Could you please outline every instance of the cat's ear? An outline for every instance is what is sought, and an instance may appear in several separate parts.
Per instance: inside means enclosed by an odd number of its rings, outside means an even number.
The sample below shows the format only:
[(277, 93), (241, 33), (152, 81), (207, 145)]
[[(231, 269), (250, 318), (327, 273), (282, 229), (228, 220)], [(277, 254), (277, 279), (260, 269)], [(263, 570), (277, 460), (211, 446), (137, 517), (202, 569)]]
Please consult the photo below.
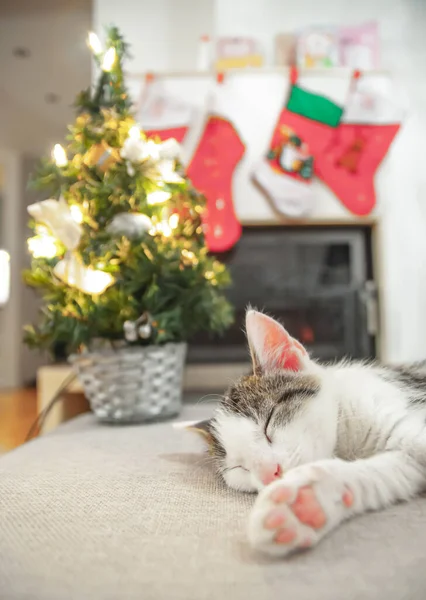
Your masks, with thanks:
[(196, 421), (178, 422), (173, 424), (174, 429), (183, 429), (194, 432), (200, 436), (207, 445), (210, 450), (213, 445), (213, 438), (211, 432), (211, 420), (209, 419), (201, 421)]
[(291, 337), (281, 324), (264, 314), (254, 310), (249, 309), (246, 314), (246, 332), (252, 358), (254, 375), (259, 375), (268, 371), (283, 370), (299, 371), (307, 369), (311, 363), (306, 349), (295, 339)]

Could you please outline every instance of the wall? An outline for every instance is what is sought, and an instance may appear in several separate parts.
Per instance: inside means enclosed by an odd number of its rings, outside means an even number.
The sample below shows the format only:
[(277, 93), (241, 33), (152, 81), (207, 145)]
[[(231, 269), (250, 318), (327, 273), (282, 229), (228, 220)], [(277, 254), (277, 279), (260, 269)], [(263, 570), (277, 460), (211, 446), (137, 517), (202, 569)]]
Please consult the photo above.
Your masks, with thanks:
[(34, 168), (36, 160), (10, 151), (0, 150), (0, 164), (4, 167), (5, 177), (2, 212), (0, 216), (0, 247), (7, 250), (11, 257), (11, 291), (9, 303), (0, 310), (0, 388), (12, 388), (31, 383), (35, 380), (37, 368), (48, 361), (46, 356), (36, 351), (30, 351), (22, 342), (24, 325), (35, 320), (39, 305), (39, 302), (33, 291), (25, 286), (22, 279), (22, 270), (30, 265), (26, 242), (29, 232), (27, 228), (28, 216), (27, 205), (41, 199), (40, 193), (30, 192), (27, 187), (28, 178)]
[[(35, 202), (46, 199), (46, 193), (28, 189), (28, 183), (40, 159), (29, 156), (22, 156), (21, 161), (21, 206), (19, 227), (20, 231), (19, 238), (25, 240), (22, 259), (22, 268), (29, 268), (31, 263), (31, 258), (27, 248), (26, 241), (31, 234), (31, 232), (27, 225), (29, 218), (27, 206)], [(35, 380), (38, 367), (44, 365), (49, 361), (49, 357), (44, 353), (39, 350), (29, 349), (25, 344), (21, 344), (19, 353), (21, 366), (20, 373), (21, 384), (31, 384)], [(21, 291), (20, 323), (21, 331), (25, 325), (37, 322), (39, 317), (38, 312), (41, 305), (40, 295), (33, 289), (23, 284)]]
[(199, 37), (204, 34), (214, 34), (214, 0), (141, 0), (137, 2), (133, 0), (94, 0), (93, 27), (102, 38), (103, 27), (112, 23), (120, 28), (131, 45), (132, 63), (131, 70), (142, 71), (178, 70), (195, 68), (196, 63), (195, 58)]
[(0, 309), (0, 388), (12, 387), (20, 384), (20, 368), (19, 357), (21, 345), (20, 334), (21, 292), (22, 286), (20, 276), (20, 272), (22, 256), (22, 245), (19, 235), (19, 228), (20, 216), (15, 206), (19, 206), (20, 196), (21, 164), (19, 154), (0, 148), (0, 160), (4, 173), (4, 183), (2, 213), (0, 217), (1, 241), (1, 247), (9, 252), (11, 259), (11, 280), (10, 299), (7, 305)]
[[(102, 23), (116, 22), (133, 46), (134, 61), (129, 66), (130, 71), (193, 69), (196, 61), (197, 39), (203, 32), (218, 35), (252, 35), (261, 40), (268, 63), (273, 59), (273, 38), (276, 33), (296, 29), (310, 23), (337, 23), (348, 24), (374, 19), (380, 21), (382, 44), (382, 65), (392, 73), (409, 98), (409, 109), (402, 128), (376, 179), (380, 228), (379, 244), (381, 293), (384, 324), (384, 358), (393, 361), (420, 359), (426, 357), (426, 211), (424, 199), (426, 195), (426, 170), (423, 165), (422, 149), (426, 131), (426, 79), (424, 72), (426, 53), (424, 34), (426, 27), (426, 3), (420, 0), (360, 0), (356, 2), (303, 0), (295, 3), (290, 0), (224, 0), (189, 2), (185, 0), (162, 0), (157, 2), (122, 0), (119, 4), (108, 0), (95, 0), (95, 25), (99, 30)], [(253, 195), (248, 198), (244, 184), (237, 181), (234, 189), (239, 217), (245, 219), (272, 216), (265, 200)], [(329, 191), (318, 184), (318, 210), (323, 214), (343, 213), (340, 204)], [(265, 116), (272, 110), (272, 104), (265, 104), (264, 111)], [(264, 147), (265, 141), (256, 140), (257, 150)], [(271, 103), (275, 101), (269, 93)]]

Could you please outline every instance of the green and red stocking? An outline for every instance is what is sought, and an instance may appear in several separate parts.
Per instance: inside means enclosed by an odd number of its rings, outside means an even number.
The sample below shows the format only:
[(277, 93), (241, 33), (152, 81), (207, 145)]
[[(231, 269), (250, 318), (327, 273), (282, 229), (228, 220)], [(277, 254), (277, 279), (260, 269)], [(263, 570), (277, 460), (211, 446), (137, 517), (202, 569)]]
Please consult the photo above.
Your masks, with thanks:
[(298, 74), (296, 69), (292, 69), (290, 94), (286, 105), (279, 115), (266, 157), (256, 167), (252, 176), (270, 199), (278, 212), (287, 217), (301, 217), (309, 213), (313, 203), (313, 195), (311, 184), (314, 171), (314, 161), (328, 146), (343, 113), (342, 104), (347, 94), (348, 82), (344, 79), (333, 86), (333, 97), (326, 97), (316, 92), (309, 79), (303, 87), (298, 83)]

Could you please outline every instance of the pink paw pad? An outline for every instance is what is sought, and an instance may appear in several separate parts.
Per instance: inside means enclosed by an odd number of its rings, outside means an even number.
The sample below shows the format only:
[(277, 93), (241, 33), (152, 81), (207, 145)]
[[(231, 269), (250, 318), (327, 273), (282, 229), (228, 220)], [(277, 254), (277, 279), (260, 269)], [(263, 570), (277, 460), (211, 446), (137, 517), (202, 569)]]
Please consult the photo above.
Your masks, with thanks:
[(282, 526), (286, 520), (284, 514), (278, 509), (272, 509), (266, 517), (264, 521), (264, 528), (271, 530), (276, 529)]
[(354, 495), (352, 491), (351, 491), (348, 487), (342, 497), (342, 500), (345, 506), (349, 508), (350, 507), (351, 507), (354, 501)]
[(276, 543), (281, 544), (287, 544), (292, 542), (296, 537), (296, 531), (293, 529), (289, 528), (287, 529), (283, 529), (278, 532), (274, 538)]
[(291, 506), (293, 512), (300, 522), (315, 529), (320, 529), (326, 524), (326, 516), (316, 497), (312, 488), (308, 486), (300, 489), (295, 501)]
[(281, 503), (286, 501), (290, 499), (292, 495), (292, 490), (288, 488), (284, 487), (279, 487), (279, 488), (275, 490), (271, 493), (270, 498), (273, 502), (277, 503)]

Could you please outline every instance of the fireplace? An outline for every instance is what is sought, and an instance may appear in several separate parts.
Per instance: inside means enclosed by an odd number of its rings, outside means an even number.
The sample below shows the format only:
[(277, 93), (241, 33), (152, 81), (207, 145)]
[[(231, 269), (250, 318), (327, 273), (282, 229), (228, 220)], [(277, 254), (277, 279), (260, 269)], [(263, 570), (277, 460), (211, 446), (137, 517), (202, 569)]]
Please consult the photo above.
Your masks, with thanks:
[(193, 339), (189, 349), (189, 363), (242, 363), (248, 360), (246, 341), (243, 330), (245, 309), (250, 304), (281, 320), (289, 332), (303, 343), (317, 360), (328, 361), (348, 356), (355, 358), (371, 358), (375, 356), (375, 340), (377, 317), (377, 307), (372, 268), (371, 245), (371, 230), (367, 227), (295, 227), (279, 226), (257, 227), (244, 227), (242, 239), (231, 252), (220, 257), (228, 266), (232, 274), (233, 284), (226, 294), (235, 307), (236, 321), (223, 337), (214, 339), (201, 335)]

